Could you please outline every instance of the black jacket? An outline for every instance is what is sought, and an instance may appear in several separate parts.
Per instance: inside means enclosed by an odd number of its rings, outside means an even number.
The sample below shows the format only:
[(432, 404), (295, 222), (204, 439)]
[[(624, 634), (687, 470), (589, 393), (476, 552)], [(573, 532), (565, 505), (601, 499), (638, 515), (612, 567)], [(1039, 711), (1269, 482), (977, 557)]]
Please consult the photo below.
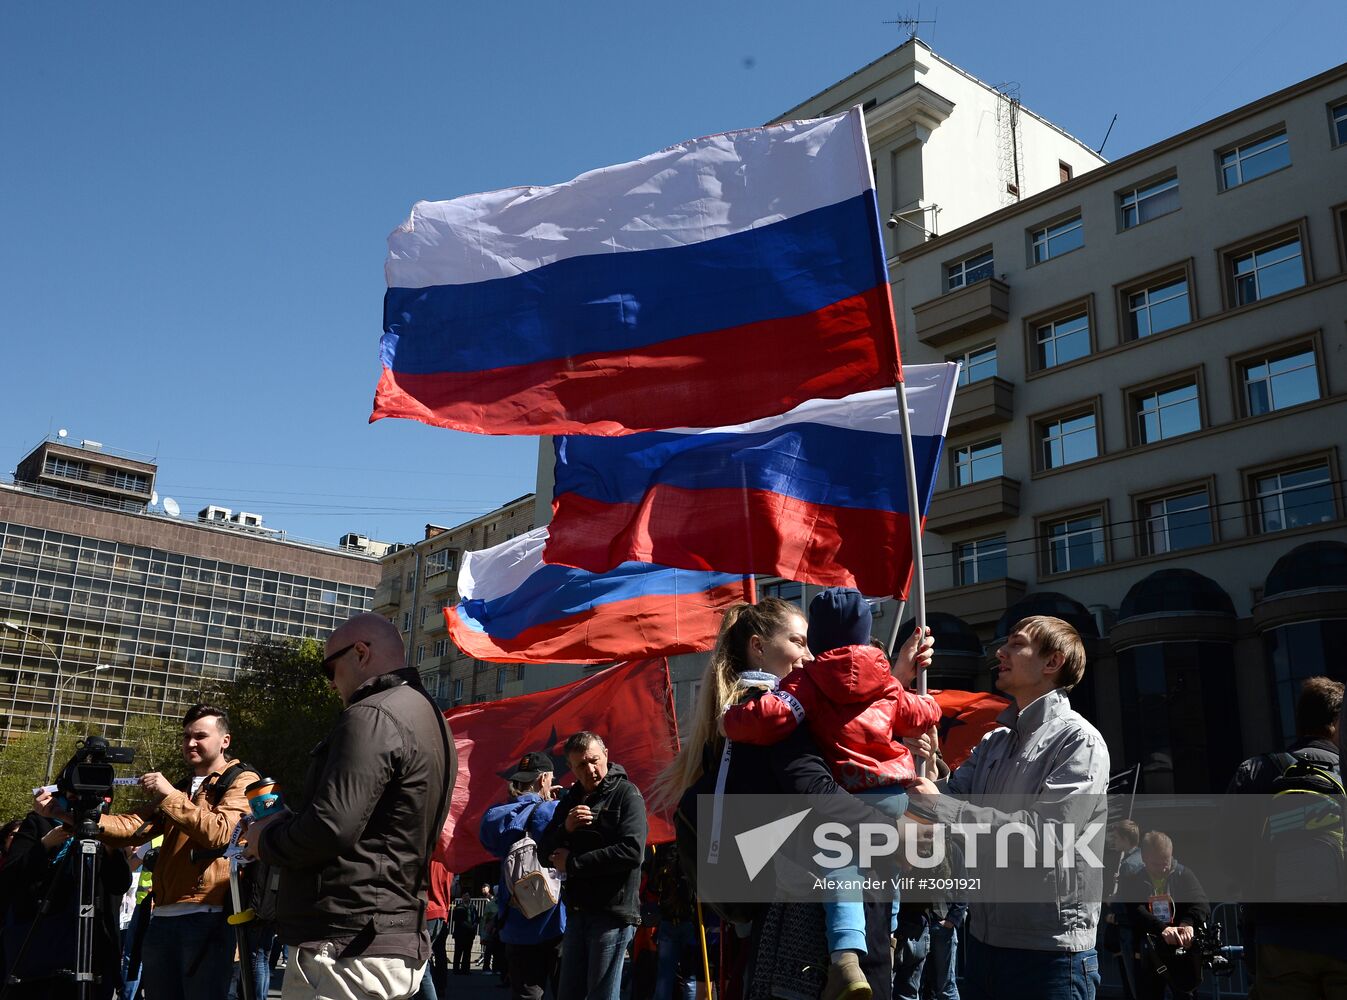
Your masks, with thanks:
[(1167, 926), (1183, 924), (1192, 927), (1204, 926), (1210, 919), (1211, 910), (1207, 895), (1192, 871), (1175, 862), (1163, 891), (1173, 898), (1175, 910), (1174, 919), (1168, 923), (1158, 919), (1149, 912), (1148, 899), (1156, 894), (1149, 875), (1145, 869), (1124, 875), (1120, 881), (1119, 898), (1124, 901), (1129, 922), (1136, 933), (1160, 934)]
[(282, 870), (275, 922), (281, 941), (293, 945), (333, 940), (344, 947), (343, 955), (398, 956), (424, 963), (430, 951), (424, 923), (429, 858), (447, 812), (457, 769), (452, 733), (414, 670), (404, 669), (374, 677), (357, 689), (329, 736), (315, 747), (305, 784), (305, 807), (300, 813), (284, 815), (264, 829), (259, 846), (260, 858)]
[(1323, 739), (1301, 738), (1291, 744), (1284, 753), (1261, 754), (1245, 760), (1237, 769), (1226, 790), (1226, 794), (1256, 794), (1269, 795), (1273, 793), (1272, 783), (1281, 776), (1290, 762), (1286, 758), (1286, 753), (1300, 761), (1319, 765), (1338, 773), (1340, 766), (1340, 755), (1338, 747), (1331, 742)]
[[(620, 764), (610, 764), (607, 775), (592, 794), (587, 794), (577, 781), (561, 800), (539, 843), (544, 859), (563, 846), (569, 850), (562, 898), (568, 909), (582, 912), (608, 913), (632, 925), (639, 924), (638, 890), (647, 832), (646, 807), (642, 796)], [(584, 804), (595, 813), (595, 822), (572, 832), (565, 830), (565, 818), (573, 807)]]

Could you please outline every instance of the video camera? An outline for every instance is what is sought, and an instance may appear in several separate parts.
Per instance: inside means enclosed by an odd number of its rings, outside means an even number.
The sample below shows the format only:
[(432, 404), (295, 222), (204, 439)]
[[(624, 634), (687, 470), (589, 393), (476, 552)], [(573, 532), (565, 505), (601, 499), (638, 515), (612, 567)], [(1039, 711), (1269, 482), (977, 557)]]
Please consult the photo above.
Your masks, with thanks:
[(133, 763), (135, 752), (133, 748), (112, 746), (102, 737), (90, 735), (80, 742), (74, 754), (62, 769), (56, 780), (57, 792), (63, 798), (79, 824), (95, 818), (113, 793), (115, 775), (113, 765)]
[(1230, 959), (1242, 956), (1244, 949), (1240, 946), (1228, 946), (1224, 944), (1222, 926), (1218, 923), (1212, 922), (1195, 926), (1193, 943), (1186, 951), (1197, 955), (1201, 965), (1218, 977), (1229, 977), (1235, 969)]

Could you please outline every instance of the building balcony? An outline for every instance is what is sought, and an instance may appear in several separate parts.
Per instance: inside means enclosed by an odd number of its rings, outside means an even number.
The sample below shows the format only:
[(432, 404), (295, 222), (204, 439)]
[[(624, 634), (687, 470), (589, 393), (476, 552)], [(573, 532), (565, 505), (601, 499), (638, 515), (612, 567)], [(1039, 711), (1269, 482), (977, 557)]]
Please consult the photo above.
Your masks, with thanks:
[(425, 582), (425, 589), (427, 593), (437, 594), (442, 593), (452, 588), (458, 575), (450, 570), (441, 570), (428, 575)]
[(937, 493), (932, 498), (926, 521), (926, 529), (937, 532), (961, 529), (1015, 517), (1019, 513), (1020, 482), (1003, 476)]
[(928, 607), (932, 610), (954, 615), (972, 626), (995, 624), (1007, 609), (1023, 598), (1028, 589), (1025, 582), (1010, 578), (1004, 578), (928, 593)]
[(1009, 315), (1009, 289), (1005, 283), (992, 276), (913, 307), (916, 337), (929, 347), (941, 347), (965, 336), (1005, 323)]
[(446, 631), (447, 625), (442, 608), (438, 606), (433, 606), (427, 613), (425, 621), (421, 630), (423, 634), (432, 634)]
[(1014, 384), (1000, 377), (993, 377), (959, 387), (954, 399), (949, 428), (950, 435), (986, 428), (1008, 422), (1013, 416)]
[(395, 577), (381, 579), (375, 590), (371, 607), (374, 612), (385, 616), (398, 610), (401, 606), (403, 582), (399, 574)]

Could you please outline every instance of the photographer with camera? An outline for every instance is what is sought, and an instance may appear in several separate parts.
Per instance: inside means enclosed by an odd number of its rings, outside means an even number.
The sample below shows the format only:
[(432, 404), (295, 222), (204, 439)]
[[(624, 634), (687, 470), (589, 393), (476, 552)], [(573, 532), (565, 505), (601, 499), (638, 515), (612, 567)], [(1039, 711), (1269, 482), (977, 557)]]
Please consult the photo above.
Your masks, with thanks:
[(1172, 839), (1160, 831), (1149, 831), (1141, 839), (1142, 869), (1125, 875), (1120, 879), (1118, 898), (1123, 902), (1132, 931), (1136, 962), (1136, 1000), (1164, 1000), (1166, 984), (1174, 1000), (1188, 1000), (1194, 996), (1202, 978), (1202, 956), (1197, 944), (1200, 933), (1210, 919), (1211, 912), (1206, 893), (1191, 870), (1174, 861)]
[[(192, 775), (175, 786), (159, 771), (143, 775), (140, 783), (152, 802), (128, 814), (99, 816), (98, 829), (102, 842), (113, 847), (136, 846), (163, 834), (163, 843), (153, 864), (153, 909), (142, 947), (142, 982), (146, 995), (159, 1000), (225, 1000), (231, 977), (236, 937), (226, 922), (225, 905), (228, 889), (228, 863), (221, 855), (239, 821), (249, 810), (244, 788), (259, 777), (254, 771), (225, 755), (231, 740), (227, 713), (219, 707), (198, 704), (189, 709), (183, 719), (182, 753)], [(36, 809), (44, 815), (72, 823), (71, 814), (44, 792), (37, 797)]]

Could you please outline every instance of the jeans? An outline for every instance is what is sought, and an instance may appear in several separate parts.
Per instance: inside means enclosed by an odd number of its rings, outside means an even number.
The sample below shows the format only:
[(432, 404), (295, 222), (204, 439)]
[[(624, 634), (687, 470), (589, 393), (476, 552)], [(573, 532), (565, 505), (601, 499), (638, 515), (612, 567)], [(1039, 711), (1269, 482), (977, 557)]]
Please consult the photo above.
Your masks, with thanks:
[(143, 933), (143, 923), (149, 919), (150, 905), (147, 901), (138, 904), (127, 927), (123, 933), (122, 982), (119, 988), (124, 999), (130, 1000), (136, 996), (141, 976), (142, 965), (138, 957), (135, 969), (131, 968), (131, 955), (136, 937)]
[(448, 990), (449, 958), (447, 952), (449, 929), (447, 919), (436, 918), (428, 921), (428, 930), (430, 937), (431, 953), (429, 963), (429, 974), (432, 978), (434, 987), (438, 996), (447, 996)]
[(894, 956), (894, 969), (893, 996), (894, 1000), (919, 1000), (924, 967), (929, 955), (930, 938), (928, 926), (923, 925), (918, 936), (912, 937), (899, 936)]
[(1092, 948), (1081, 952), (1046, 951), (1005, 948), (984, 944), (970, 934), (966, 936), (967, 961), (963, 1000), (1095, 1000), (1100, 980), (1097, 952)]
[(563, 940), (558, 1000), (618, 1000), (626, 949), (634, 933), (634, 927), (623, 919), (611, 914), (569, 910)]
[[(827, 946), (830, 953), (841, 950), (853, 950), (866, 955), (866, 931), (861, 890), (839, 890), (839, 898), (823, 903)], [(900, 817), (907, 810), (908, 796), (904, 786), (895, 784), (877, 787), (861, 795), (870, 806), (894, 818)], [(857, 882), (864, 876), (854, 865), (836, 869), (831, 876), (841, 881)], [(895, 885), (892, 915), (896, 919), (900, 903)]]
[(232, 976), (235, 936), (223, 912), (152, 916), (143, 944), (141, 984), (147, 996), (159, 1000), (226, 1000)]
[[(247, 944), (251, 957), (251, 968), (254, 1000), (266, 1000), (270, 985), (271, 973), (271, 952), (276, 937), (274, 929), (270, 924), (255, 920), (244, 925)], [(239, 1000), (243, 995), (240, 979), (244, 973), (243, 962), (235, 965), (228, 996), (230, 1000)]]
[(697, 948), (697, 924), (692, 921), (673, 921), (663, 918), (659, 924), (657, 934), (657, 968), (654, 995), (654, 1000), (695, 1000), (698, 976), (686, 974), (692, 969), (691, 960)]
[(930, 944), (926, 962), (924, 994), (932, 1000), (960, 1000), (956, 980), (956, 963), (958, 943), (958, 928), (946, 928), (937, 922), (930, 929)]
[(554, 999), (558, 994), (562, 937), (531, 944), (505, 944), (505, 957), (513, 1000), (542, 1000), (549, 988)]

